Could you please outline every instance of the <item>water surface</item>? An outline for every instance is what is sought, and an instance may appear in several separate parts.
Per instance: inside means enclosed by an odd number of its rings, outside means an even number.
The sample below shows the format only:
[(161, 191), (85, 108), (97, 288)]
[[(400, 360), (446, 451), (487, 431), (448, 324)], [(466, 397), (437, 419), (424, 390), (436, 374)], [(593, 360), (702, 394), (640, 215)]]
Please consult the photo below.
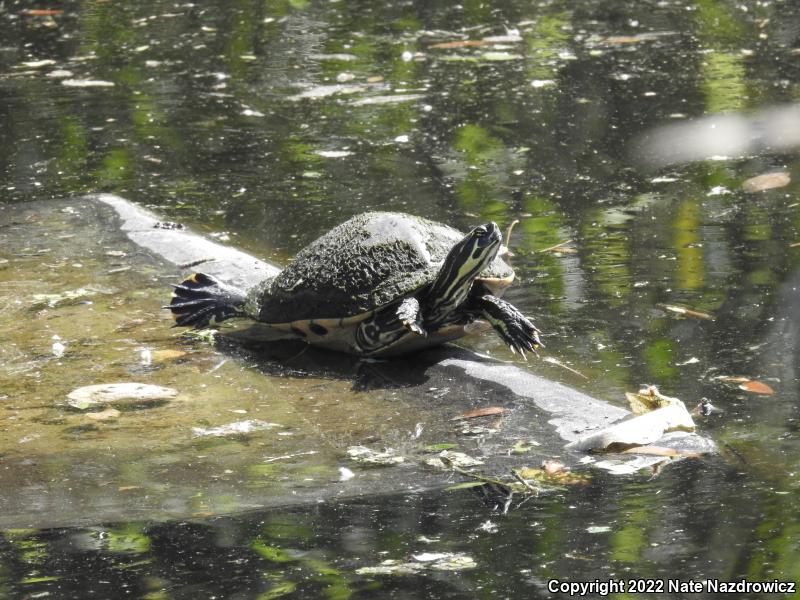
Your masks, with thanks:
[[(547, 597), (547, 579), (587, 580), (612, 577), (798, 579), (798, 309), (800, 213), (796, 184), (753, 194), (741, 189), (745, 179), (770, 172), (798, 173), (795, 154), (758, 154), (648, 171), (630, 157), (634, 138), (651, 127), (727, 111), (748, 111), (797, 99), (800, 13), (790, 2), (704, 0), (655, 2), (321, 2), (292, 0), (261, 2), (64, 2), (46, 10), (16, 1), (0, 6), (0, 235), (0, 457), (4, 487), (19, 504), (56, 502), (60, 487), (86, 490), (87, 506), (103, 506), (103, 488), (133, 495), (126, 511), (96, 522), (78, 510), (63, 521), (15, 522), (8, 510), (0, 553), (0, 595), (11, 597), (260, 597)], [(345, 447), (376, 439), (395, 447), (411, 443), (417, 421), (437, 424), (449, 417), (445, 397), (408, 398), (386, 385), (358, 393), (352, 367), (313, 369), (181, 337), (159, 308), (175, 275), (123, 243), (101, 221), (86, 239), (74, 239), (70, 213), (25, 211), (20, 207), (96, 191), (119, 193), (200, 231), (280, 264), (331, 226), (365, 209), (404, 210), (465, 228), (492, 218), (504, 227), (519, 218), (510, 243), (519, 280), (506, 296), (548, 333), (546, 353), (586, 375), (586, 380), (546, 361), (520, 362), (491, 334), (463, 344), (623, 406), (623, 392), (650, 383), (693, 406), (704, 396), (720, 409), (699, 425), (724, 451), (721, 458), (675, 464), (654, 478), (594, 476), (591, 485), (543, 496), (499, 516), (468, 492), (374, 492), (349, 501), (317, 492), (337, 484)], [(95, 423), (63, 407), (64, 394), (75, 387), (110, 379), (143, 380), (179, 388), (182, 400)], [(461, 552), (475, 559), (475, 569), (398, 577), (357, 574), (358, 568), (426, 552)], [(210, 441), (192, 437), (192, 427), (211, 427), (250, 418), (279, 423), (280, 431)], [(775, 395), (751, 394), (715, 378), (721, 375), (747, 377), (770, 385)], [(37, 296), (84, 288), (92, 293), (53, 307)], [(269, 490), (295, 491), (302, 498), (291, 506), (275, 509)], [(689, 307), (714, 319), (683, 318), (663, 306)], [(162, 360), (143, 362), (142, 351), (172, 351)], [(322, 448), (323, 453), (267, 462), (275, 457)], [(571, 251), (539, 252), (569, 239)], [(153, 510), (176, 498), (175, 512)]]

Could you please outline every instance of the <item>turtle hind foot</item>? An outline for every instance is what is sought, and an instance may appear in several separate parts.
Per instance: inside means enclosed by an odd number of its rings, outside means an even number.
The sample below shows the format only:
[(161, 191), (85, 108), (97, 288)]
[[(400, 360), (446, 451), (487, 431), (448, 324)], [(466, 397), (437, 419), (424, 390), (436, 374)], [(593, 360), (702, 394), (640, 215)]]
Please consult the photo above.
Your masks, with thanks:
[(222, 283), (210, 276), (200, 273), (195, 273), (173, 287), (173, 296), (170, 304), (164, 307), (172, 312), (176, 326), (193, 326), (196, 330), (209, 326), (212, 320), (216, 322), (243, 315), (243, 306), (245, 302), (245, 294), (240, 290)]

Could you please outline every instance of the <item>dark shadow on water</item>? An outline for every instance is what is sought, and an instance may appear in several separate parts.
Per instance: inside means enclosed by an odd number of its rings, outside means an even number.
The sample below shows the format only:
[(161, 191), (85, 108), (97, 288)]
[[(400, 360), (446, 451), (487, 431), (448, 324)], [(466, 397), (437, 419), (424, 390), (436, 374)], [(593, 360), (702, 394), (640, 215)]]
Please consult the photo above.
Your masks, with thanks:
[[(225, 598), (420, 598), (474, 598), (475, 590), (488, 585), (502, 597), (545, 598), (547, 581), (554, 578), (568, 581), (619, 578), (737, 578), (746, 574), (746, 560), (731, 572), (727, 562), (714, 557), (721, 553), (734, 564), (758, 546), (758, 511), (746, 508), (756, 499), (764, 500), (764, 493), (721, 465), (687, 460), (678, 467), (650, 481), (627, 481), (598, 473), (589, 484), (531, 498), (506, 513), (491, 510), (468, 490), (385, 494), (376, 493), (345, 501), (337, 500), (242, 513), (238, 515), (157, 523), (137, 521), (109, 523), (83, 528), (8, 531), (0, 537), (0, 557), (6, 569), (0, 574), (0, 589), (11, 597), (82, 597), (193, 598), (198, 596)], [(731, 518), (753, 525), (753, 529), (732, 531), (729, 526)], [(461, 568), (436, 568), (445, 559), (460, 561)], [(407, 567), (404, 573), (391, 573), (398, 564)], [(734, 498), (739, 509), (732, 512)]]
[(216, 337), (216, 348), (223, 353), (239, 356), (263, 373), (273, 376), (330, 378), (353, 381), (353, 391), (411, 388), (426, 385), (431, 379), (430, 369), (449, 357), (479, 362), (488, 360), (462, 348), (449, 344), (406, 356), (394, 357), (390, 359), (364, 359), (354, 356), (311, 346), (300, 340), (275, 337), (274, 339), (257, 325), (248, 329), (224, 333)]

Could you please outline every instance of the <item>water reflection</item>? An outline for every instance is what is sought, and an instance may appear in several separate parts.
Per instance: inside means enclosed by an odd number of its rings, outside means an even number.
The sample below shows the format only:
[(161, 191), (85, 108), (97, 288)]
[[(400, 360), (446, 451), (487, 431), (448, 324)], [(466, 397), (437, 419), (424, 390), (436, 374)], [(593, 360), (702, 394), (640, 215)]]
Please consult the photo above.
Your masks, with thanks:
[[(369, 595), (373, 587), (408, 595), (469, 596), (466, 588), (541, 595), (546, 577), (673, 576), (797, 578), (797, 510), (797, 283), (800, 224), (795, 155), (777, 147), (750, 149), (744, 157), (642, 172), (630, 158), (631, 141), (652, 127), (732, 110), (747, 112), (796, 100), (799, 11), (792, 3), (709, 0), (630, 4), (614, 0), (494, 3), (253, 1), (181, 3), (152, 0), (127, 4), (72, 2), (38, 13), (17, 2), (0, 8), (0, 199), (7, 205), (107, 189), (169, 213), (170, 217), (278, 262), (350, 215), (373, 208), (408, 211), (465, 228), (476, 222), (522, 220), (511, 242), (519, 279), (507, 296), (550, 334), (547, 351), (591, 378), (587, 384), (554, 366), (535, 362), (530, 368), (614, 401), (646, 381), (691, 403), (705, 396), (722, 409), (702, 426), (737, 456), (728, 470), (691, 462), (648, 483), (600, 481), (588, 490), (537, 502), (498, 521), (499, 535), (476, 529), (489, 516), (474, 504), (439, 495), (314, 506), (228, 521), (236, 532), (217, 536), (214, 523), (116, 526), (101, 532), (11, 532), (6, 537), (0, 579), (12, 595), (37, 590), (67, 597), (76, 590), (129, 589), (154, 598), (214, 589), (219, 594)], [(95, 262), (74, 268), (56, 238), (33, 237), (18, 253), (0, 247), (0, 343), (5, 464), (24, 476), (30, 456), (59, 444), (85, 447), (86, 468), (76, 469), (76, 482), (97, 479), (90, 459), (127, 431), (158, 430), (158, 419), (136, 412), (125, 427), (82, 424), (52, 408), (52, 396), (94, 377), (139, 375), (142, 348), (174, 345), (157, 313), (162, 285), (157, 270), (94, 274)], [(302, 430), (301, 417), (316, 423), (351, 423), (353, 416), (334, 403), (319, 407), (306, 401), (322, 387), (353, 402), (354, 370), (346, 364), (329, 380), (298, 359), (260, 370), (247, 368), (252, 355), (237, 356), (209, 374), (225, 358), (186, 344), (182, 360), (158, 366), (157, 376), (181, 382), (219, 376), (214, 399), (179, 417), (181, 425), (218, 425), (229, 410), (268, 411)], [(275, 480), (336, 477), (335, 464), (322, 461), (281, 469), (241, 460), (255, 445), (225, 442), (196, 447), (188, 442), (178, 456), (212, 456), (199, 472), (220, 484), (193, 506), (195, 513), (242, 509), (226, 494), (240, 484), (268, 491)], [(374, 550), (394, 559), (421, 550), (416, 535), (443, 535), (447, 548), (472, 554), (480, 566), (469, 574), (426, 576), (376, 582), (351, 575)], [(342, 438), (415, 427), (408, 408), (402, 425), (385, 422), (396, 373), (367, 379), (357, 426), (340, 426)], [(169, 485), (192, 484), (185, 469), (169, 479), (171, 455), (139, 469), (126, 451), (117, 450), (126, 470), (110, 479), (117, 487), (140, 486), (170, 498)], [(28, 310), (32, 294), (64, 292), (65, 283), (108, 285), (125, 293), (96, 292), (106, 319), (90, 319), (85, 303), (45, 313)], [(258, 524), (272, 518), (309, 523), (310, 538), (292, 532), (283, 546)], [(758, 378), (776, 389), (774, 397), (753, 395), (717, 379), (720, 374)], [(788, 185), (754, 193), (742, 183), (775, 170), (789, 174)], [(19, 446), (23, 414), (47, 434)], [(492, 336), (472, 342), (475, 349), (513, 360)], [(711, 314), (713, 321), (677, 317), (664, 304)], [(52, 479), (75, 464), (56, 459), (39, 469)], [(575, 253), (539, 252), (570, 239)], [(61, 361), (52, 355), (54, 333), (67, 348)], [(173, 443), (168, 431), (159, 432), (154, 450)], [(97, 567), (91, 573), (70, 560), (76, 555)], [(593, 525), (613, 527), (608, 533), (588, 533)]]
[[(788, 576), (786, 555), (775, 551), (798, 526), (794, 516), (774, 513), (781, 502), (776, 495), (748, 485), (745, 479), (709, 464), (687, 462), (655, 482), (596, 481), (589, 487), (531, 501), (506, 515), (489, 512), (469, 493), (396, 496), (345, 503), (329, 502), (312, 506), (183, 523), (135, 523), (41, 532), (14, 530), (6, 532), (0, 547), (6, 568), (0, 580), (9, 593), (45, 593), (67, 598), (89, 591), (101, 596), (120, 590), (135, 597), (189, 597), (198, 593), (228, 597), (276, 597), (294, 594), (300, 597), (355, 598), (400, 594), (410, 598), (469, 598), (476, 589), (488, 588), (499, 594), (545, 597), (548, 580), (575, 581), (640, 578), (695, 580), (770, 580)], [(444, 553), (470, 556), (475, 566), (462, 570), (426, 570), (425, 563)], [(391, 560), (419, 565), (419, 571), (408, 574), (372, 573), (370, 568)], [(735, 518), (737, 528), (725, 526)]]

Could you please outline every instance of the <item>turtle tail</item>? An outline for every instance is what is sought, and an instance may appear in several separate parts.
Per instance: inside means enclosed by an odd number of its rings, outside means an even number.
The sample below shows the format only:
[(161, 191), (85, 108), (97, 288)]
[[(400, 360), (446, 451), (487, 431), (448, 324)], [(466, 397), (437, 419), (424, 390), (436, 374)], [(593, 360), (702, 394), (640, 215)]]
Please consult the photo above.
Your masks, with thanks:
[(212, 320), (218, 322), (231, 318), (245, 315), (243, 307), (245, 303), (246, 297), (244, 292), (234, 287), (226, 285), (210, 276), (200, 273), (194, 273), (177, 285), (173, 285), (174, 290), (172, 299), (169, 305), (163, 307), (170, 309), (174, 317), (176, 326), (193, 326), (196, 330), (209, 326)]

